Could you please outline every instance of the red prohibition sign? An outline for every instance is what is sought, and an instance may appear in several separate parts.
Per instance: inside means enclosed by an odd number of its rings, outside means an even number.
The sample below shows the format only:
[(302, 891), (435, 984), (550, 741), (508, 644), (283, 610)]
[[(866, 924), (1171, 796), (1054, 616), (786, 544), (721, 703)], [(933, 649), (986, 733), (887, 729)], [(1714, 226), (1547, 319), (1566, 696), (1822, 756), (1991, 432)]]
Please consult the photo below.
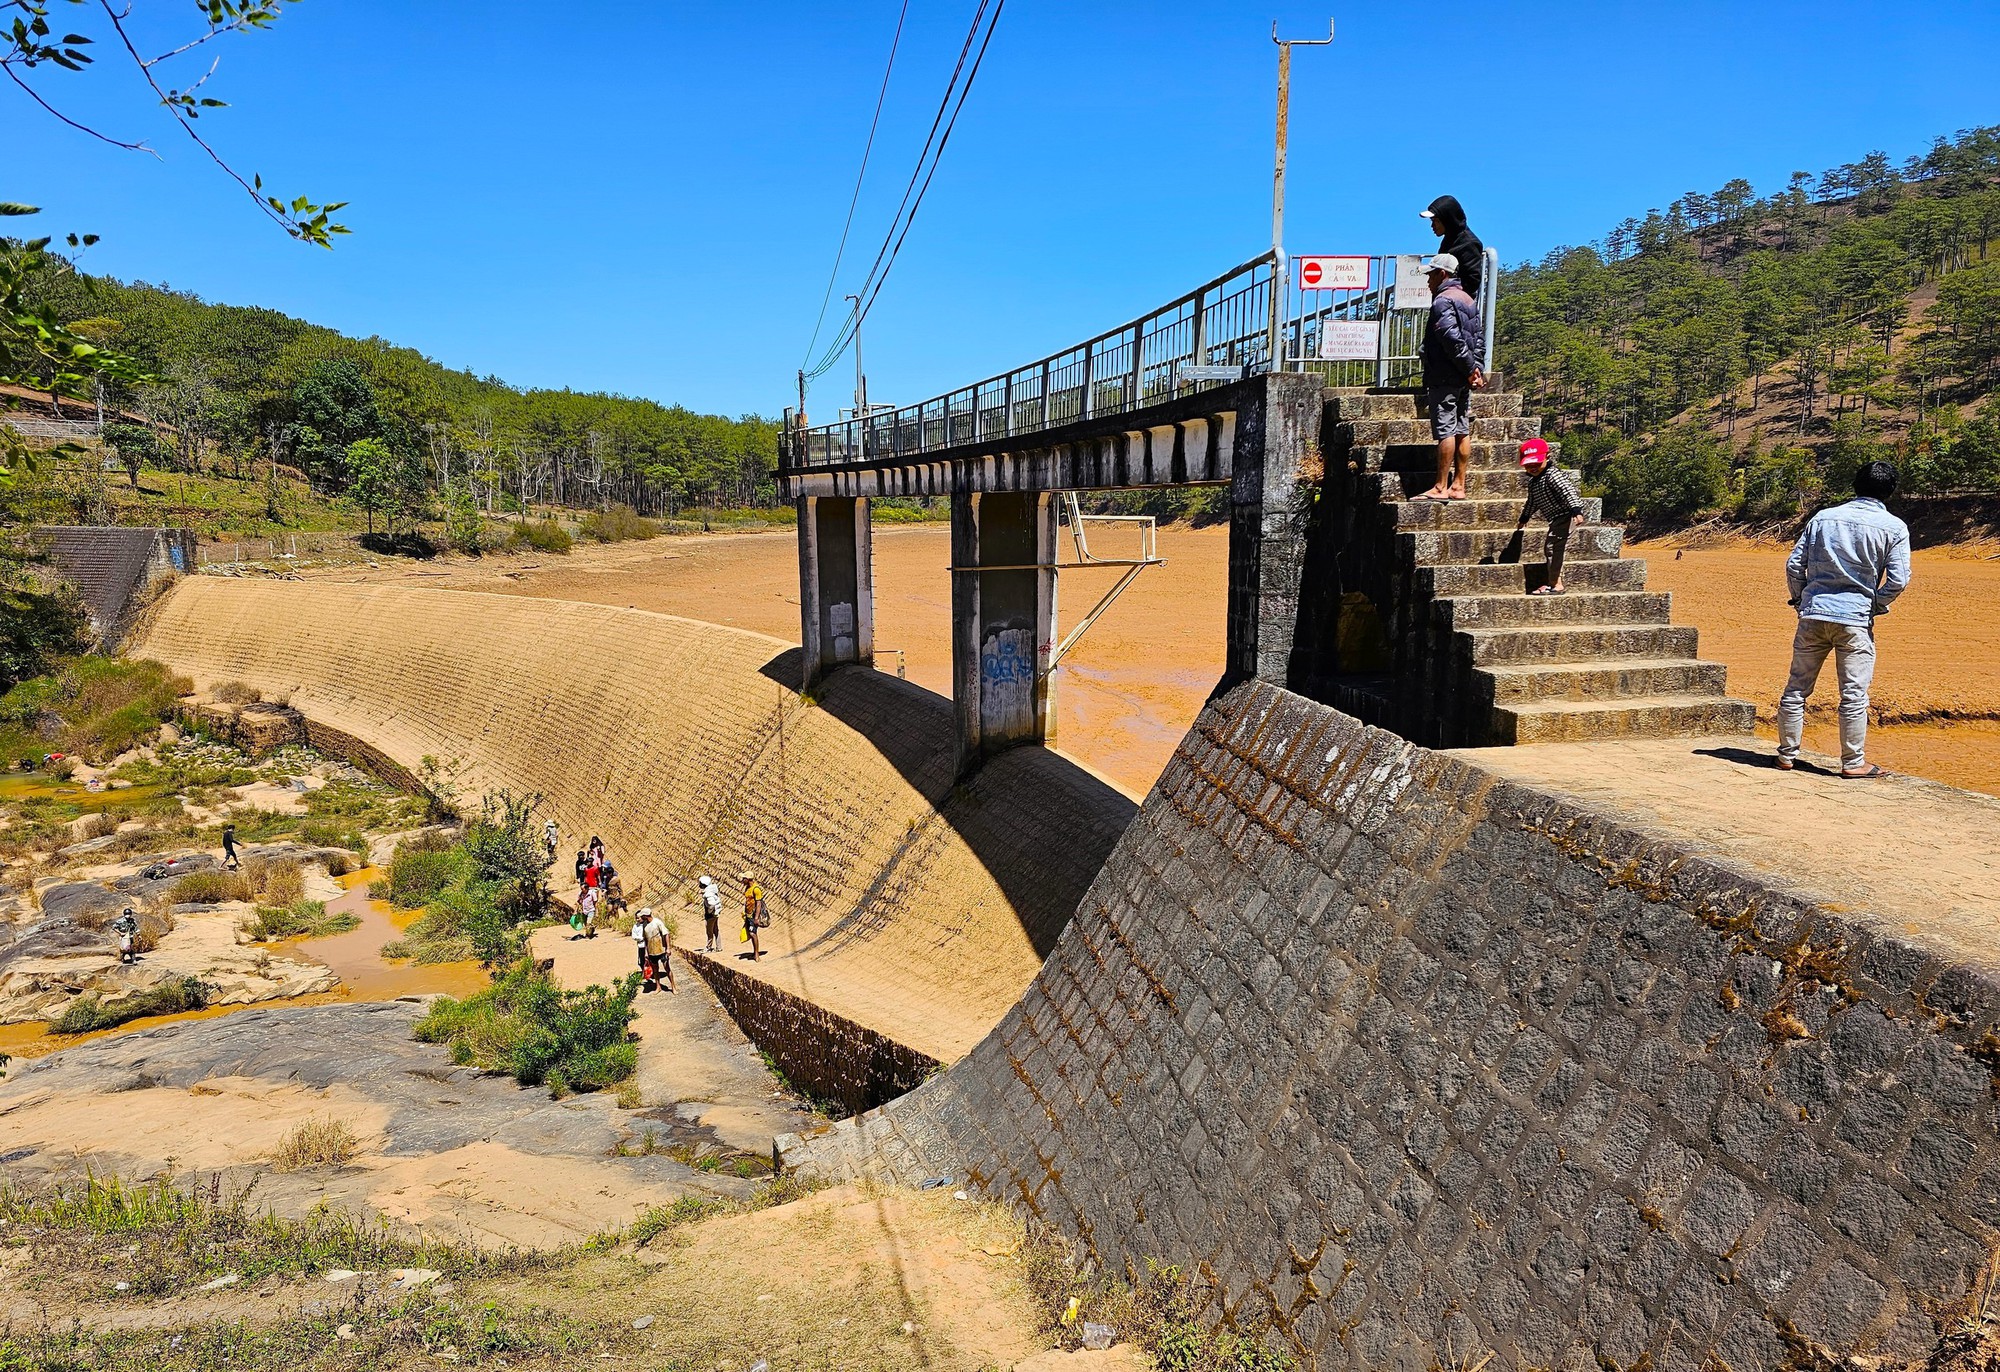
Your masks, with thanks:
[(1308, 261), (1302, 265), (1301, 274), (1304, 284), (1308, 286), (1316, 286), (1322, 278), (1323, 272), (1321, 264), (1315, 261)]

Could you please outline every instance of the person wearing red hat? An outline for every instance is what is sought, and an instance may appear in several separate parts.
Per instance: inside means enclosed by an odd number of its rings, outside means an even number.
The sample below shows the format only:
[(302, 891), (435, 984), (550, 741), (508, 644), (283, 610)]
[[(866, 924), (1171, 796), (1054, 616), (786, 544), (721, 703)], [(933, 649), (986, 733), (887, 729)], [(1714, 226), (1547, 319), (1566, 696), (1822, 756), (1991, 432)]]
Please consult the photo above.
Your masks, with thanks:
[(1521, 443), (1518, 454), (1528, 483), (1526, 500), (1516, 532), (1520, 533), (1531, 518), (1539, 516), (1547, 521), (1544, 582), (1530, 593), (1537, 596), (1563, 594), (1562, 573), (1570, 533), (1576, 520), (1588, 512), (1581, 494), (1567, 475), (1550, 464), (1548, 442), (1536, 437)]

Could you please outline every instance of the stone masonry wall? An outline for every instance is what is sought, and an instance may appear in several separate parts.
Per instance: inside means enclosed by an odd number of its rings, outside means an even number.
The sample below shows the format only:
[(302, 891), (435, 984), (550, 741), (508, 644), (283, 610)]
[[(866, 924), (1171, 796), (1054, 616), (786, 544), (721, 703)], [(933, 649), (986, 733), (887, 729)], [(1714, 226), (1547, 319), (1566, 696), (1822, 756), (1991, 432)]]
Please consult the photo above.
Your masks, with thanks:
[(703, 978), (732, 1019), (759, 1048), (770, 1056), (788, 1081), (817, 1100), (835, 1103), (849, 1113), (870, 1109), (913, 1089), (942, 1069), (940, 1061), (761, 979), (740, 972), (726, 961), (689, 948), (682, 954)]
[(1256, 681), (1210, 704), (1017, 1007), (964, 1061), (907, 1096), (814, 1138), (780, 1140), (787, 1163), (826, 1173), (887, 1173), (909, 1180), (953, 1172), (1078, 1236), (1114, 1269), (1157, 1256), (1215, 1279), (1221, 1316), (1332, 1369), (1425, 1368), (1491, 1351), (1500, 1369), (1779, 1368), (1860, 1352), (1907, 1355), (1928, 1346), (1939, 1307), (1964, 1292), (2000, 1221), (1994, 984), (1832, 912)]

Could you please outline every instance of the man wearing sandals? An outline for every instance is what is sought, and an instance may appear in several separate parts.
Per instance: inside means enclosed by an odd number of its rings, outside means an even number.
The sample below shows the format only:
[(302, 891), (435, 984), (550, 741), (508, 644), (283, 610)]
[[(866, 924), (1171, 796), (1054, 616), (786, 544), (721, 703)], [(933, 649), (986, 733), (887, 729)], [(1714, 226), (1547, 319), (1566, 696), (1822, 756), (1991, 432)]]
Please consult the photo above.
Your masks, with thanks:
[(1478, 305), (1466, 291), (1458, 278), (1459, 262), (1451, 253), (1438, 253), (1428, 265), (1427, 279), (1433, 297), (1421, 347), (1423, 382), (1433, 435), (1438, 444), (1438, 474), (1435, 486), (1414, 498), (1422, 500), (1457, 500), (1465, 498), (1465, 484), (1470, 455), (1470, 391), (1483, 388), (1483, 329)]
[(1835, 657), (1840, 688), (1839, 721), (1842, 752), (1841, 777), (1872, 780), (1889, 774), (1864, 758), (1870, 689), (1876, 658), (1873, 623), (1908, 586), (1910, 575), (1909, 532), (1904, 522), (1888, 512), (1883, 502), (1895, 492), (1899, 476), (1891, 464), (1876, 461), (1861, 468), (1854, 478), (1855, 499), (1819, 512), (1808, 523), (1786, 564), (1791, 600), (1799, 615), (1790, 676), (1779, 705), (1778, 769), (1793, 770), (1800, 750), (1806, 703), (1829, 652)]

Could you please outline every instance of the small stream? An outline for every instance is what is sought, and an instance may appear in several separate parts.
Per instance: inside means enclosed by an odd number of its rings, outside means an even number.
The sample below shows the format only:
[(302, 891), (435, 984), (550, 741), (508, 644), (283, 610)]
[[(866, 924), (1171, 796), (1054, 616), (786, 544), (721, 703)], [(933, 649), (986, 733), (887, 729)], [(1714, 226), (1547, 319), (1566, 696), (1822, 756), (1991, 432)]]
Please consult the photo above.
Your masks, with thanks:
[(289, 939), (261, 945), (275, 956), (321, 963), (337, 973), (342, 984), (334, 991), (303, 997), (266, 1000), (243, 1005), (226, 1005), (162, 1016), (145, 1017), (84, 1035), (53, 1035), (42, 1021), (0, 1026), (0, 1054), (33, 1059), (83, 1042), (146, 1030), (172, 1023), (216, 1018), (244, 1010), (290, 1006), (391, 1000), (405, 996), (439, 994), (462, 998), (488, 986), (491, 980), (477, 961), (422, 965), (381, 957), (381, 946), (399, 937), (421, 912), (395, 910), (385, 901), (369, 897), (368, 885), (382, 873), (371, 866), (335, 879), (344, 893), (327, 903), (330, 911), (354, 913), (362, 923), (346, 933), (317, 939)]

